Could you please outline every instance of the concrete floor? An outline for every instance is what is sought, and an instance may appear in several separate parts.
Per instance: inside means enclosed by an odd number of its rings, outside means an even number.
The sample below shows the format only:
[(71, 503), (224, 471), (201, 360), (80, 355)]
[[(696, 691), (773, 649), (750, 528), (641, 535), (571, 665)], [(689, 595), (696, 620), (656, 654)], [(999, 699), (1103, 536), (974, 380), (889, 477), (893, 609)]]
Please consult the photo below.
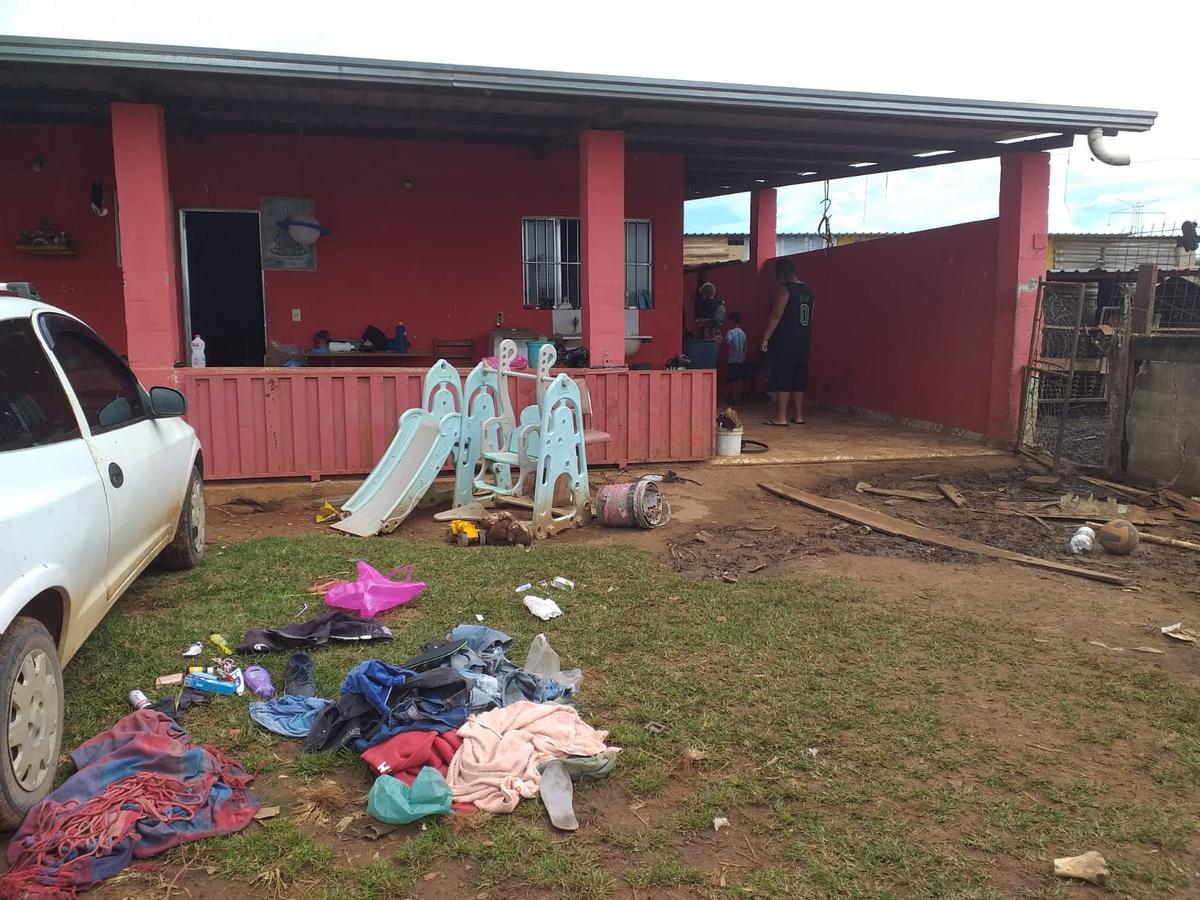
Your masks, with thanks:
[(717, 457), (709, 462), (712, 466), (899, 460), (1003, 455), (1003, 451), (975, 442), (930, 431), (908, 427), (857, 414), (819, 409), (805, 410), (806, 424), (781, 427), (767, 425), (763, 423), (772, 413), (772, 406), (763, 401), (739, 403), (738, 412), (743, 424), (745, 438), (763, 441), (770, 447), (766, 453), (746, 453), (737, 457)]

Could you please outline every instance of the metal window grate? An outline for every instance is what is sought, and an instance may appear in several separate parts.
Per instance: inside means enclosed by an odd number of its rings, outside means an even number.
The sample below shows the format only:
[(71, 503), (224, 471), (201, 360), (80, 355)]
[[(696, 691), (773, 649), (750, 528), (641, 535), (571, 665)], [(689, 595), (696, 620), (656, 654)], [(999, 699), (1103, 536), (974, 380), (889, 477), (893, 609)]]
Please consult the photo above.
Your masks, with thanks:
[[(580, 308), (580, 225), (578, 217), (525, 217), (522, 222), (524, 306), (540, 308)], [(652, 224), (649, 219), (626, 220), (625, 227), (626, 254), (625, 307), (633, 309), (653, 309), (653, 287)]]

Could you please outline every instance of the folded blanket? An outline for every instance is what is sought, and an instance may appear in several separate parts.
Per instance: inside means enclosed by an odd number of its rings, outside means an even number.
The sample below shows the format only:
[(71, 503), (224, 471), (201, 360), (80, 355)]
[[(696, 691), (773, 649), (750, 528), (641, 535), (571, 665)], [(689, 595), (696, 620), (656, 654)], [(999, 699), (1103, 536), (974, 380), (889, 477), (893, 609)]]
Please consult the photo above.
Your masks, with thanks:
[(591, 756), (612, 748), (605, 747), (606, 731), (596, 730), (582, 721), (574, 707), (522, 701), (470, 717), (458, 733), (463, 745), (450, 763), (447, 779), (452, 789), (455, 802), (468, 802), (487, 812), (512, 812), (521, 797), (530, 798), (537, 796), (541, 779), (538, 765), (549, 759), (573, 756)]

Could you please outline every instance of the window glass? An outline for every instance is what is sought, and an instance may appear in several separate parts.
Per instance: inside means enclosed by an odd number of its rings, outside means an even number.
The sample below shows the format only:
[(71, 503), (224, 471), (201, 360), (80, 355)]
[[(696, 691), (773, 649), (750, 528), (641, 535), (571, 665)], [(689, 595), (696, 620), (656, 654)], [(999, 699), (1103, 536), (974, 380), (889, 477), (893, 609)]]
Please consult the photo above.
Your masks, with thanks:
[(132, 373), (119, 357), (92, 332), (80, 323), (62, 316), (46, 315), (41, 320), (55, 356), (62, 368), (83, 410), (85, 420), (95, 434), (134, 423), (147, 417), (142, 394)]
[[(580, 307), (580, 219), (573, 217), (527, 217), (522, 220), (524, 286), (525, 306), (547, 308)], [(625, 224), (625, 257), (626, 267), (625, 304), (627, 308), (653, 308), (652, 277), (651, 222), (647, 220), (627, 220)]]
[(38, 341), (28, 320), (0, 321), (0, 452), (39, 446), (80, 437), (80, 432), (76, 418), (63, 387)]

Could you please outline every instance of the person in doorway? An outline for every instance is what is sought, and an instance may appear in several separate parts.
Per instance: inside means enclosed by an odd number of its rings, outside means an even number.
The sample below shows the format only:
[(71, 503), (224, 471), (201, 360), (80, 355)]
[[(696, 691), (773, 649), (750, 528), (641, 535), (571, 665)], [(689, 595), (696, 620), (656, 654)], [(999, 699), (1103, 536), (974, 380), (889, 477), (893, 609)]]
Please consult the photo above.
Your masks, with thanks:
[[(812, 314), (814, 296), (810, 288), (797, 278), (794, 262), (784, 257), (775, 264), (774, 273), (779, 285), (775, 295), (761, 346), (762, 351), (767, 354), (769, 389), (776, 392), (776, 413), (773, 419), (766, 419), (766, 424), (777, 426), (804, 424), (803, 403), (807, 386)], [(789, 420), (789, 400), (794, 406), (794, 417)]]
[(728, 317), (731, 327), (725, 334), (725, 340), (728, 345), (727, 374), (729, 385), (729, 398), (731, 402), (741, 401), (743, 385), (747, 377), (748, 366), (746, 360), (747, 337), (740, 324), (741, 320), (739, 313), (733, 312)]

